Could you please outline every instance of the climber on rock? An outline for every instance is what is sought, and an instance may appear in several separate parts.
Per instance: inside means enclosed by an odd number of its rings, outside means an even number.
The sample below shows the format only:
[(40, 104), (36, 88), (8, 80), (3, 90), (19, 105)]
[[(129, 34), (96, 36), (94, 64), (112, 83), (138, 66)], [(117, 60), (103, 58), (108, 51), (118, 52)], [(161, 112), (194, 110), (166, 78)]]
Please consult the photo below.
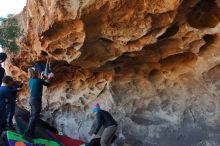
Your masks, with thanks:
[(35, 137), (35, 133), (34, 135), (36, 123), (40, 115), (41, 110), (42, 106), (42, 98), (43, 86), (48, 86), (51, 84), (47, 82), (40, 78), (38, 78), (38, 71), (34, 68), (30, 68), (28, 69), (29, 79), (28, 84), (30, 92), (29, 102), (30, 108), (30, 117), (28, 127), (25, 131), (24, 135), (24, 138), (29, 139), (29, 140)]
[(37, 70), (40, 75), (41, 73), (41, 75), (43, 78), (44, 79), (48, 81), (49, 83), (54, 77), (54, 73), (53, 73), (51, 68), (49, 58), (46, 63), (41, 61), (36, 63), (35, 64), (34, 66)]
[(100, 140), (101, 146), (110, 146), (111, 144), (111, 142), (117, 130), (117, 123), (114, 119), (109, 112), (106, 111), (101, 109), (99, 104), (97, 102), (94, 106), (93, 104), (92, 112), (95, 113), (96, 113), (96, 127), (93, 134), (91, 138), (92, 139), (96, 138), (96, 136), (102, 126), (104, 126), (104, 130), (101, 136), (101, 142)]
[(13, 122), (12, 122), (15, 111), (16, 101), (17, 96), (17, 92), (21, 89), (23, 85), (23, 80), (21, 83), (17, 83), (17, 81), (13, 81), (13, 84), (9, 86), (11, 88), (12, 92), (11, 95), (12, 93), (12, 95), (8, 97), (8, 101), (6, 105), (6, 111), (7, 127), (8, 129), (15, 130), (15, 128), (13, 126)]
[(3, 131), (6, 127), (6, 104), (8, 100), (12, 98), (14, 91), (11, 87), (13, 84), (13, 78), (9, 76), (5, 76), (2, 80), (3, 83), (1, 87), (0, 88), (0, 135), (1, 135)]
[(48, 59), (46, 65), (44, 72), (42, 73), (46, 80), (50, 82), (54, 77), (54, 72), (53, 74), (51, 67), (50, 62)]

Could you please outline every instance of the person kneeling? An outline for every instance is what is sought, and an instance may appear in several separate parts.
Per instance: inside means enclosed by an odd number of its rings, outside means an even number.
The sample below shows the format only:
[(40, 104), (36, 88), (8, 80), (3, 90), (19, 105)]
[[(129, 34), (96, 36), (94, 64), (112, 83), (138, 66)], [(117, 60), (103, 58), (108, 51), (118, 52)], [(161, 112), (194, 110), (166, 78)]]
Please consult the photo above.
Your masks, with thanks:
[(109, 112), (106, 111), (101, 109), (99, 104), (97, 102), (94, 106), (93, 104), (92, 112), (95, 113), (96, 113), (96, 127), (91, 139), (97, 138), (96, 137), (96, 136), (101, 127), (104, 126), (104, 130), (101, 136), (101, 142), (100, 140), (101, 146), (110, 146), (111, 144), (112, 139), (113, 139), (115, 134), (117, 130), (117, 123), (114, 119)]

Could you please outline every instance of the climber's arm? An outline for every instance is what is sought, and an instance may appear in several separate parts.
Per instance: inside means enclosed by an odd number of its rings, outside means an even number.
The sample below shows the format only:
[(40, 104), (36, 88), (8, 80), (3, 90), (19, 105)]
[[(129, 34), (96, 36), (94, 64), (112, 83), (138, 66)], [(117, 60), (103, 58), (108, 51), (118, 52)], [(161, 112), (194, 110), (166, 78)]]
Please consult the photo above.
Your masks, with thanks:
[(48, 87), (49, 86), (52, 84), (42, 79), (42, 83), (43, 85)]
[(96, 116), (97, 116), (96, 128), (95, 129), (94, 134), (96, 135), (100, 129), (102, 125), (102, 118), (101, 113), (98, 112)]

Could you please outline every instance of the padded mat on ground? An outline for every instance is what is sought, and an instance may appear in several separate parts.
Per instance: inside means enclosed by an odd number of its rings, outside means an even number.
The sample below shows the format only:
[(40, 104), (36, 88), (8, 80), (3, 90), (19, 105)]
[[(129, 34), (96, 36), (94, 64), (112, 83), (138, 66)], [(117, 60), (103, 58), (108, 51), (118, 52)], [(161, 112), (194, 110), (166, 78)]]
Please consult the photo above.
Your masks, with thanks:
[(33, 139), (33, 143), (30, 143), (24, 139), (23, 139), (22, 135), (9, 131), (7, 131), (6, 135), (7, 141), (9, 146), (60, 146), (57, 142), (44, 139), (39, 139), (41, 138), (35, 139)]

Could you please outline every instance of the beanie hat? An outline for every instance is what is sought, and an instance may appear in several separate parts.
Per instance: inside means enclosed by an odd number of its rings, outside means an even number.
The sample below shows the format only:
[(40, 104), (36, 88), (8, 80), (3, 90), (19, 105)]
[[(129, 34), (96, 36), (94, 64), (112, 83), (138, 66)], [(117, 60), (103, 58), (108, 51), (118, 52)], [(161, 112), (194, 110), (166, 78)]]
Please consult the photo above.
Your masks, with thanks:
[(97, 111), (101, 110), (99, 103), (95, 103), (97, 104), (94, 104), (92, 108), (92, 112), (99, 112)]

